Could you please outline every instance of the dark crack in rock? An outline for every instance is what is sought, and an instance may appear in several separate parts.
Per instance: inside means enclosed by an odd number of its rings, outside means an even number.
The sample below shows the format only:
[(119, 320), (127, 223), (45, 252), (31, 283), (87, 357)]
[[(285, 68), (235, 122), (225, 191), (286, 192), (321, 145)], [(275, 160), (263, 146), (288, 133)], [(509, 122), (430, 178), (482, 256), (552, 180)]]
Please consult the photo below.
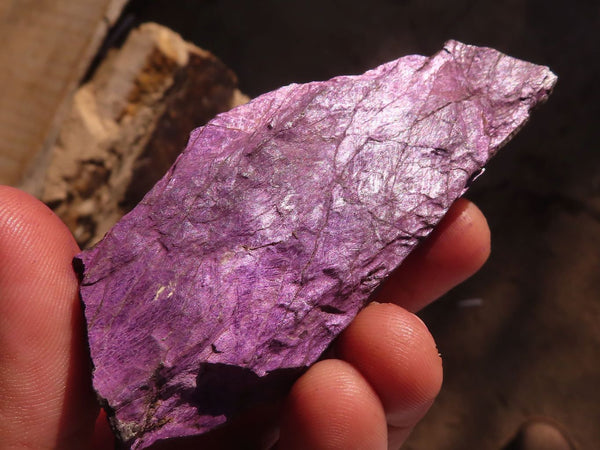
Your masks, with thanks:
[(283, 395), (297, 376), (313, 363), (365, 304), (376, 287), (433, 228), (494, 153), (525, 123), (533, 106), (546, 99), (557, 79), (547, 68), (514, 59), (489, 48), (478, 48), (450, 40), (434, 57), (407, 56), (357, 76), (341, 76), (328, 81), (282, 87), (218, 117), (192, 133), (187, 148), (164, 177), (132, 212), (123, 218), (97, 246), (78, 255), (75, 264), (82, 277), (81, 288), (94, 370), (93, 383), (120, 440), (129, 448), (144, 448), (158, 440), (205, 433), (260, 401)]

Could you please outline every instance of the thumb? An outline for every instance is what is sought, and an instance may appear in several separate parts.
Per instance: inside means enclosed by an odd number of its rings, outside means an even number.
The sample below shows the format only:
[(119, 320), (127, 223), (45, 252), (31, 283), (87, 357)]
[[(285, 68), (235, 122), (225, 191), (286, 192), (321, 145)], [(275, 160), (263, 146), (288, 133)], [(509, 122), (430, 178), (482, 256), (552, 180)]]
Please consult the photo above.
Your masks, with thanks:
[(42, 203), (17, 189), (0, 186), (0, 441), (8, 447), (41, 448), (83, 448), (91, 436), (98, 411), (90, 383), (89, 366), (78, 297), (78, 283), (70, 262), (79, 248), (64, 224)]

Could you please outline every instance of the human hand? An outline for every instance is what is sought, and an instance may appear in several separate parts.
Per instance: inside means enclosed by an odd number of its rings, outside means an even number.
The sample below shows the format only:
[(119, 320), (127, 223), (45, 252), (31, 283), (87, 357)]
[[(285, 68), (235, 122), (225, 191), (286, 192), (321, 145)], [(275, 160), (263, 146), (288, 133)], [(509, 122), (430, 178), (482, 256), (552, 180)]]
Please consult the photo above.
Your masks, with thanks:
[[(335, 357), (317, 362), (296, 382), (284, 404), (280, 417), (279, 449), (376, 449), (399, 446), (428, 409), (440, 389), (442, 377), (441, 361), (433, 340), (426, 327), (411, 311), (416, 311), (471, 275), (483, 264), (489, 253), (489, 231), (482, 213), (467, 200), (458, 200), (424, 244), (415, 250), (381, 289), (375, 303), (362, 311), (337, 341), (333, 349)], [(78, 282), (71, 266), (72, 257), (78, 252), (77, 245), (64, 224), (42, 203), (14, 188), (0, 187), (0, 442), (7, 448), (109, 449), (114, 445), (103, 415), (97, 420), (99, 409), (92, 389), (84, 327), (78, 296)], [(252, 418), (222, 429), (200, 439), (214, 448), (256, 448), (267, 427), (256, 413)], [(199, 448), (199, 439), (181, 440), (181, 448)]]

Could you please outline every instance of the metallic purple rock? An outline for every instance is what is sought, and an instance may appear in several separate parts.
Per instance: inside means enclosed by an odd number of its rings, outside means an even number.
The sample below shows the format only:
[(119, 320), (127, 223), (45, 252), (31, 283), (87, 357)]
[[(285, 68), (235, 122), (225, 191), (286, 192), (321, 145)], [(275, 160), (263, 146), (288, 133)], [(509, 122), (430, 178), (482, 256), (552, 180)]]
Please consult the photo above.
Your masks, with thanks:
[(312, 364), (366, 303), (374, 289), (434, 227), (492, 155), (525, 123), (532, 107), (547, 97), (557, 78), (546, 68), (517, 60), (488, 48), (478, 48), (450, 40), (435, 57), (407, 56), (357, 76), (341, 76), (328, 81), (283, 87), (220, 116), (193, 132), (186, 149), (165, 176), (132, 212), (123, 218), (97, 246), (78, 255), (75, 264), (82, 276), (81, 295), (85, 308), (96, 392), (108, 411), (116, 434), (130, 448), (145, 448), (157, 440), (204, 433), (260, 401), (281, 395), (301, 370)]

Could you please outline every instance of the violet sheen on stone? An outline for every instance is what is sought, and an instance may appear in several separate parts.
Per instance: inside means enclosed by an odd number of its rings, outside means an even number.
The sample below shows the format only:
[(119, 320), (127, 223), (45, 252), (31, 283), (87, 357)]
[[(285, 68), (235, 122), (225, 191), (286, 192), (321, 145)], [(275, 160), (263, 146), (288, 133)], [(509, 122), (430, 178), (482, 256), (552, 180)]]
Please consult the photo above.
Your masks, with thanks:
[(340, 76), (324, 82), (288, 85), (216, 117), (192, 133), (187, 147), (164, 177), (96, 246), (79, 254), (73, 262), (81, 277), (81, 296), (85, 312), (93, 370), (93, 385), (123, 446), (140, 450), (159, 440), (205, 433), (257, 404), (283, 396), (293, 381), (312, 364), (366, 303), (375, 289), (435, 226), (493, 154), (524, 125), (533, 106), (546, 99), (557, 79), (548, 68), (511, 58), (495, 50), (449, 41), (434, 57), (406, 56), (357, 76)]

